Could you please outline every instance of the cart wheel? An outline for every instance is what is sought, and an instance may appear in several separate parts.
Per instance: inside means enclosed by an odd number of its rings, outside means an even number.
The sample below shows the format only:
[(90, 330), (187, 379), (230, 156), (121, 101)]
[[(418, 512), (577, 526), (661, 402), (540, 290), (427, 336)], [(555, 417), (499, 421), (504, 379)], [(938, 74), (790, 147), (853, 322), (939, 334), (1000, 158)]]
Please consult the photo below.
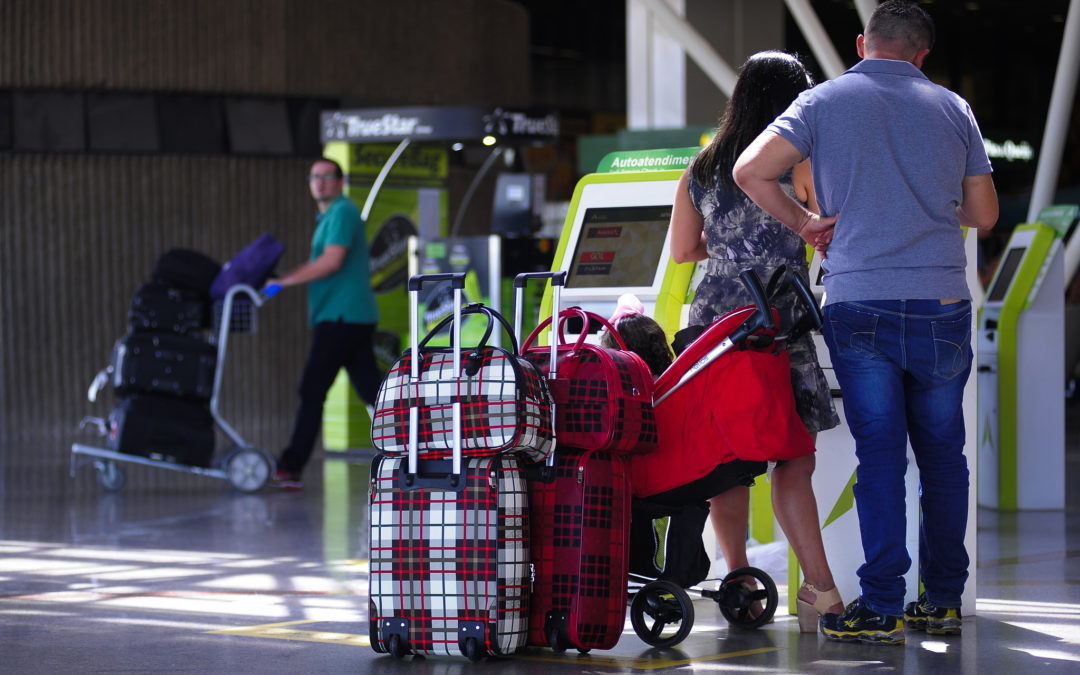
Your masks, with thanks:
[[(775, 584), (769, 575), (760, 569), (752, 567), (743, 567), (731, 571), (724, 579), (719, 590), (714, 597), (723, 616), (735, 627), (745, 629), (756, 629), (771, 620), (778, 606), (778, 596)], [(750, 613), (756, 602), (762, 603), (763, 612), (755, 618)], [(759, 588), (753, 588), (744, 580), (748, 577), (755, 579), (758, 583)]]
[(694, 610), (689, 595), (679, 585), (666, 581), (654, 581), (647, 584), (636, 593), (631, 604), (631, 623), (638, 636), (651, 646), (664, 648), (673, 646), (681, 642), (690, 634), (694, 621)]
[(464, 644), (464, 654), (470, 661), (475, 662), (482, 660), (484, 653), (478, 642), (475, 638), (468, 638)]
[(270, 462), (264, 453), (260, 450), (252, 448), (238, 448), (227, 457), (225, 463), (225, 471), (229, 481), (237, 490), (248, 493), (257, 491), (264, 486), (270, 476)]
[(560, 632), (557, 627), (552, 627), (548, 634), (548, 643), (550, 648), (557, 653), (562, 653), (566, 651), (567, 647), (562, 641)]
[(115, 461), (108, 460), (102, 462), (96, 463), (98, 468), (97, 479), (99, 484), (102, 489), (108, 492), (116, 492), (120, 490), (124, 484), (126, 477), (124, 471)]

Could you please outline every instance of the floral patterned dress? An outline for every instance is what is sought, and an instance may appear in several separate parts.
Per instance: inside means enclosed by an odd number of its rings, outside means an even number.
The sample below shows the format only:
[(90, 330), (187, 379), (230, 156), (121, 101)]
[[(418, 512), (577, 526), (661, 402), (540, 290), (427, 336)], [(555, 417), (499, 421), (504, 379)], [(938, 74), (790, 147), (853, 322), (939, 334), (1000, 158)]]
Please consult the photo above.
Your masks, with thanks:
[[(755, 269), (764, 283), (778, 266), (785, 263), (806, 282), (809, 275), (805, 244), (800, 237), (767, 214), (740, 191), (736, 194), (717, 184), (712, 189), (706, 188), (696, 181), (691, 173), (689, 181), (689, 195), (696, 210), (702, 215), (709, 259), (704, 261), (705, 273), (696, 290), (689, 317), (689, 324), (706, 326), (729, 311), (754, 302), (738, 278), (739, 273), (748, 268)], [(839, 425), (829, 387), (819, 364), (812, 336), (807, 334), (788, 344), (797, 410), (809, 432), (813, 434)], [(797, 303), (794, 294), (786, 294), (775, 303), (781, 316), (792, 317)], [(780, 177), (781, 185), (789, 195), (795, 196), (791, 170)]]

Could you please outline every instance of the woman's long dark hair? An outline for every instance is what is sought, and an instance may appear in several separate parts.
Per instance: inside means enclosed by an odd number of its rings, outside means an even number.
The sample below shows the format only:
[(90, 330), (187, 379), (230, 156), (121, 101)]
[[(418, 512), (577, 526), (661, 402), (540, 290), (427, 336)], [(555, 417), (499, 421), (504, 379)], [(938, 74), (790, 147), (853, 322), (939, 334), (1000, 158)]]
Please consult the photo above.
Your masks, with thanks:
[(723, 114), (718, 131), (712, 140), (700, 153), (693, 166), (693, 177), (699, 184), (712, 188), (718, 175), (722, 187), (733, 190), (738, 190), (731, 176), (734, 164), (740, 154), (776, 117), (786, 109), (799, 93), (813, 86), (812, 77), (800, 61), (793, 55), (778, 50), (755, 53), (743, 65), (732, 94)]

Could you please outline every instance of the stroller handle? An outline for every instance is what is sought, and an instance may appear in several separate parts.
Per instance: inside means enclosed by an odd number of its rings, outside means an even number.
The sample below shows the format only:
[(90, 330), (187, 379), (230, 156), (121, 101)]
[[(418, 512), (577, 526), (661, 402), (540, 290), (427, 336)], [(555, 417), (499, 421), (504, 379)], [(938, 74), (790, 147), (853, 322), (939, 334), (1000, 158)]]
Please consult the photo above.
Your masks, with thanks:
[(766, 292), (757, 273), (752, 269), (746, 269), (739, 274), (740, 280), (753, 299), (756, 309), (753, 315), (730, 334), (730, 341), (737, 344), (749, 336), (759, 331), (772, 329), (774, 325), (774, 319)]
[(822, 310), (816, 301), (812, 292), (803, 279), (797, 274), (792, 273), (791, 278), (791, 282), (795, 289), (796, 294), (807, 310), (807, 313), (802, 320), (799, 327), (805, 331), (814, 330), (821, 330), (824, 322), (823, 314)]

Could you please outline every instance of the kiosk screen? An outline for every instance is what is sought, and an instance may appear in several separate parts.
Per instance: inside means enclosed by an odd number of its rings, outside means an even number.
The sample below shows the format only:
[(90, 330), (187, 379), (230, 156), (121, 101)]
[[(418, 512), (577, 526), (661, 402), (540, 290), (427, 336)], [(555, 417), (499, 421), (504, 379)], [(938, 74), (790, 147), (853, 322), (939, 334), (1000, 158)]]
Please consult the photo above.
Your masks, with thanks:
[(1010, 249), (1001, 265), (1000, 270), (994, 283), (987, 297), (987, 302), (999, 302), (1003, 300), (1017, 270), (1025, 252), (1026, 252), (1026, 247)]
[(584, 214), (566, 284), (568, 288), (648, 287), (653, 285), (668, 229), (672, 207), (664, 206), (589, 208)]

